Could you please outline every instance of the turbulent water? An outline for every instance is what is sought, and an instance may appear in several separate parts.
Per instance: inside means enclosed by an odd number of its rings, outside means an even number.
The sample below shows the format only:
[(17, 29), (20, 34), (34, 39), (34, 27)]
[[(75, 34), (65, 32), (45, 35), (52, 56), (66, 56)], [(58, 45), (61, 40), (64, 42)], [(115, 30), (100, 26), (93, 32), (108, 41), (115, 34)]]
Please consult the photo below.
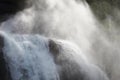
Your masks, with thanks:
[[(119, 30), (117, 31), (116, 27), (118, 26), (115, 22), (111, 20), (112, 18), (108, 16), (104, 21), (100, 23), (95, 16), (86, 1), (68, 0), (36, 0), (34, 1), (29, 1), (33, 3), (34, 4), (30, 7), (26, 8), (15, 15), (11, 17), (7, 20), (3, 22), (1, 22), (0, 28), (1, 32), (0, 35), (2, 35), (4, 39), (4, 46), (3, 51), (5, 59), (9, 67), (12, 80), (63, 80), (59, 78), (59, 73), (57, 69), (58, 65), (56, 65), (54, 61), (54, 57), (49, 50), (49, 39), (53, 39), (62, 41), (67, 40), (70, 44), (70, 42), (73, 43), (79, 47), (78, 52), (76, 49), (76, 53), (81, 53), (82, 51), (81, 57), (76, 57), (77, 59), (82, 57), (83, 59), (82, 55), (86, 57), (82, 60), (86, 62), (86, 63), (93, 64), (100, 68), (98, 71), (100, 70), (104, 72), (106, 74), (102, 74), (109, 77), (104, 79), (107, 80), (119, 80), (120, 73), (118, 72), (120, 71), (119, 64), (119, 48), (120, 46), (118, 45), (119, 39), (116, 38), (119, 36), (115, 36)], [(113, 22), (111, 26), (116, 26), (111, 28), (114, 30), (109, 31), (108, 28), (100, 27), (102, 26), (106, 26), (110, 25), (111, 22)], [(92, 79), (81, 79), (83, 80), (103, 80), (103, 78), (90, 78)], [(68, 46), (68, 48), (70, 47), (72, 53), (72, 48), (76, 48), (73, 46)], [(92, 73), (89, 77), (93, 77), (93, 76)], [(94, 69), (93, 68), (91, 72), (95, 72), (94, 71)], [(94, 75), (98, 72), (93, 73)], [(119, 10), (117, 10), (118, 12), (119, 14)], [(109, 35), (109, 33), (111, 34), (113, 35)], [(65, 52), (69, 52), (69, 50)], [(88, 74), (89, 76), (89, 71)]]
[[(93, 15), (91, 10), (90, 9), (90, 8), (86, 2), (77, 2), (73, 0), (59, 0), (61, 1), (55, 0), (51, 1), (47, 0), (43, 1), (44, 0), (38, 0), (39, 5), (38, 7), (37, 3), (31, 7), (19, 12), (14, 16), (2, 23), (0, 27), (1, 30), (4, 31), (11, 33), (28, 34), (35, 34), (37, 33), (47, 37), (50, 37), (60, 39), (66, 39), (74, 42), (75, 43), (79, 44), (79, 46), (83, 49), (81, 50), (87, 51), (87, 50), (91, 45), (91, 38), (92, 40), (91, 34), (94, 34), (94, 31), (98, 31), (96, 29), (97, 22)], [(34, 2), (33, 3), (37, 2), (37, 0)]]
[(18, 35), (13, 35), (15, 36), (9, 35), (9, 36), (4, 34), (4, 41), (5, 41), (4, 45), (5, 43), (4, 47), (5, 45), (3, 52), (5, 53), (4, 55), (7, 62), (8, 62), (11, 74), (13, 80), (59, 80), (57, 79), (58, 75), (56, 71), (56, 67), (54, 66), (57, 66), (53, 63), (53, 59), (51, 55), (50, 54), (48, 46), (47, 39), (45, 39), (45, 38), (38, 35), (30, 36), (26, 35), (22, 36)]

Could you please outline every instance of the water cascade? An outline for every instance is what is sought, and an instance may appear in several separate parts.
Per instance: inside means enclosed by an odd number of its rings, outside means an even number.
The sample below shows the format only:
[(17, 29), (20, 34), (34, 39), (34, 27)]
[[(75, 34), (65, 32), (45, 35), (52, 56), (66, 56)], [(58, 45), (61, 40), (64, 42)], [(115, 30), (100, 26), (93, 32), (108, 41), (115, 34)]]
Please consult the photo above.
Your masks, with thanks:
[[(93, 13), (88, 3), (84, 0), (33, 0), (35, 1), (30, 0), (26, 4), (27, 6), (28, 3), (29, 7), (24, 7), (24, 9), (20, 9), (20, 11), (16, 9), (18, 12), (11, 16), (6, 20), (1, 22), (0, 27), (0, 80), (119, 80), (120, 78), (119, 58), (119, 46), (116, 37), (115, 36), (115, 41), (111, 39), (110, 40), (111, 36), (108, 35), (109, 32), (106, 33), (107, 28), (99, 27), (102, 26), (106, 26), (108, 21), (112, 21), (112, 18), (108, 16), (106, 20), (105, 24), (101, 24), (97, 19)], [(70, 43), (74, 43), (77, 47), (79, 49), (76, 49), (74, 45), (68, 46), (70, 45), (66, 46), (70, 49), (64, 48), (66, 49), (64, 53), (63, 52), (62, 54), (62, 50), (64, 51), (61, 46), (55, 45), (57, 46), (50, 46), (53, 50), (54, 56), (51, 54), (50, 50), (49, 41), (50, 39), (58, 41), (64, 41), (64, 40)], [(60, 78), (60, 75), (59, 68), (64, 72), (64, 68), (66, 70), (65, 72), (69, 74), (67, 75), (63, 75), (64, 73), (62, 74), (61, 75), (66, 77), (68, 78)], [(56, 56), (60, 51), (61, 53), (57, 58), (59, 60), (55, 60)], [(69, 73), (69, 69), (73, 69), (73, 73)], [(75, 77), (69, 78), (70, 76), (69, 75), (75, 75)], [(81, 67), (80, 72), (80, 73), (76, 70)], [(73, 56), (75, 55), (76, 59), (75, 59), (70, 56)], [(85, 67), (81, 66), (81, 63), (82, 64), (88, 67)], [(66, 56), (68, 52), (71, 54)], [(58, 65), (57, 62), (62, 62)], [(63, 65), (64, 63), (67, 67), (67, 68)], [(114, 23), (112, 26), (117, 24), (113, 22)], [(61, 51), (58, 50), (58, 46), (59, 48)], [(115, 27), (115, 32), (117, 31)], [(112, 36), (114, 37), (116, 33)], [(65, 45), (63, 44), (65, 43), (61, 44), (59, 45)], [(63, 56), (63, 54), (65, 54), (65, 56)], [(61, 69), (61, 65), (62, 65), (62, 69)], [(68, 68), (68, 72), (66, 69)], [(82, 74), (82, 78), (80, 77)], [(78, 56), (77, 55), (80, 55), (80, 57)], [(111, 42), (113, 41), (114, 43)], [(81, 74), (80, 76), (78, 75)], [(83, 63), (82, 62), (83, 59)]]

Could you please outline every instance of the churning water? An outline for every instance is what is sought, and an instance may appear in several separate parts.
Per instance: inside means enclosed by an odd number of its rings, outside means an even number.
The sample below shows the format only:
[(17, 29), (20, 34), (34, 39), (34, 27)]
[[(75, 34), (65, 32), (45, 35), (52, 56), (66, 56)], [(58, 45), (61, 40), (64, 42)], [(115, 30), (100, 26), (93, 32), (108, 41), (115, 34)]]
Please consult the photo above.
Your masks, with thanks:
[(3, 46), (5, 46), (3, 50), (6, 61), (8, 62), (11, 74), (13, 80), (59, 80), (57, 79), (58, 75), (56, 71), (57, 71), (54, 62), (53, 64), (53, 59), (51, 55), (50, 54), (48, 46), (47, 39), (46, 39), (43, 37), (36, 35), (32, 36), (32, 35), (30, 36), (26, 35), (22, 36), (18, 35), (13, 35), (15, 36), (9, 35), (10, 36), (3, 34), (5, 35), (4, 38), (5, 43), (4, 43), (5, 45)]
[[(111, 39), (109, 39), (108, 33), (104, 33), (104, 29), (99, 30), (101, 25), (97, 20), (93, 14), (89, 6), (86, 1), (68, 0), (36, 0), (34, 1), (30, 1), (34, 4), (32, 6), (27, 8), (22, 11), (19, 12), (15, 15), (11, 17), (7, 20), (1, 23), (0, 27), (1, 33), (4, 39), (4, 46), (3, 51), (5, 59), (9, 67), (12, 80), (62, 80), (58, 78), (60, 77), (56, 68), (56, 67), (60, 67), (55, 64), (53, 56), (50, 54), (49, 47), (48, 38), (52, 38), (58, 40), (60, 39), (69, 41), (78, 45), (81, 51), (85, 57), (87, 62), (90, 63), (94, 64), (99, 67), (102, 71), (104, 71), (109, 78), (111, 80), (119, 80), (120, 76), (119, 71), (120, 71), (119, 64), (119, 46), (115, 40), (113, 44)], [(94, 79), (97, 80), (102, 80), (102, 78), (100, 79)], [(74, 48), (74, 45), (70, 47)], [(107, 78), (104, 80), (108, 80)], [(115, 60), (113, 59), (116, 58)]]

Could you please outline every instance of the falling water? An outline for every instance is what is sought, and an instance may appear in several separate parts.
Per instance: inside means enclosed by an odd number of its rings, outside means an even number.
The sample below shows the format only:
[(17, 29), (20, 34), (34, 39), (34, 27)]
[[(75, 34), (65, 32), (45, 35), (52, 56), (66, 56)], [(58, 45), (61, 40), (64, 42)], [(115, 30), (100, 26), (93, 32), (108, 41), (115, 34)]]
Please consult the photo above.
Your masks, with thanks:
[[(28, 4), (32, 4), (32, 6), (28, 7), (17, 13), (4, 22), (1, 22), (0, 28), (1, 32), (0, 35), (3, 36), (4, 40), (4, 46), (3, 51), (5, 59), (9, 67), (12, 80), (62, 80), (59, 78), (59, 74), (56, 68), (59, 67), (54, 61), (54, 57), (51, 54), (49, 50), (49, 39), (62, 40), (66, 40), (77, 45), (82, 53), (81, 57), (78, 58), (81, 58), (83, 54), (86, 58), (84, 59), (87, 63), (95, 65), (100, 68), (101, 71), (105, 72), (105, 75), (109, 77), (110, 80), (119, 80), (119, 75), (120, 68), (118, 68), (120, 66), (118, 61), (119, 59), (119, 47), (118, 42), (120, 41), (115, 41), (114, 40), (118, 40), (114, 35), (116, 35), (116, 33), (117, 29), (112, 27), (114, 30), (113, 35), (114, 36), (110, 36), (109, 31), (105, 31), (108, 29), (103, 27), (104, 26), (108, 26), (108, 25), (116, 27), (116, 23), (112, 20), (111, 16), (108, 16), (103, 22), (99, 20), (96, 20), (99, 18), (96, 18), (87, 2), (85, 1), (79, 0), (81, 1), (75, 0), (36, 0), (32, 1), (30, 0)], [(116, 9), (117, 14), (119, 17), (119, 10)], [(67, 46), (72, 48), (69, 49), (76, 48), (73, 46)], [(116, 38), (113, 40), (111, 37), (115, 37)], [(80, 52), (76, 50), (76, 53), (80, 53)], [(99, 80), (103, 80), (102, 78), (100, 79), (96, 79)], [(92, 72), (94, 72), (94, 69), (92, 69)], [(89, 79), (91, 80), (95, 79), (96, 80), (94, 77), (93, 79)], [(112, 30), (110, 33), (112, 34)], [(107, 78), (104, 80), (108, 80)], [(114, 42), (113, 44), (112, 41)], [(113, 59), (116, 58), (115, 60)], [(91, 74), (93, 77), (92, 73)], [(116, 68), (117, 65), (117, 69)]]
[[(85, 52), (86, 50), (86, 49), (90, 47), (90, 43), (89, 41), (91, 40), (90, 37), (92, 33), (96, 30), (96, 21), (87, 3), (85, 1), (84, 3), (80, 1), (81, 2), (77, 2), (74, 0), (51, 0), (53, 1), (45, 0), (38, 0), (39, 2), (37, 2), (35, 6), (34, 4), (33, 6), (22, 11), (18, 13), (13, 17), (12, 17), (6, 21), (2, 23), (0, 29), (12, 33), (16, 33), (25, 34), (25, 33), (29, 34), (33, 33), (32, 34), (40, 33), (42, 35), (49, 37), (61, 39), (65, 39), (70, 40), (80, 45), (81, 49), (82, 47)], [(35, 3), (37, 0), (36, 1), (32, 2), (35, 4)]]
[(9, 65), (10, 70), (11, 74), (13, 80), (58, 80), (58, 75), (56, 71), (57, 71), (55, 66), (56, 66), (53, 61), (53, 59), (51, 55), (50, 54), (48, 46), (47, 39), (38, 35), (30, 36), (26, 35), (22, 36), (18, 35), (8, 35), (4, 34), (1, 36), (4, 36), (4, 47), (3, 52), (5, 53), (4, 55), (6, 60)]

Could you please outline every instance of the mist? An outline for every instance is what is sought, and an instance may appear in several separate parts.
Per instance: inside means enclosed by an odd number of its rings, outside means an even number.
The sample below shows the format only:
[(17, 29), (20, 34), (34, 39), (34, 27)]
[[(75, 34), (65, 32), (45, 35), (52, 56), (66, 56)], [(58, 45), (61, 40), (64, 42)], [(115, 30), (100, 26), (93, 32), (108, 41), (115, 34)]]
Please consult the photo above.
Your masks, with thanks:
[[(42, 46), (36, 45), (42, 49), (37, 52), (36, 51), (33, 44), (32, 45), (32, 49), (34, 50), (29, 53), (34, 53), (40, 56), (38, 52), (42, 51), (46, 51), (40, 53), (47, 53), (45, 54), (41, 54), (42, 56), (38, 59), (43, 60), (43, 66), (48, 66), (44, 63), (52, 64), (51, 67), (44, 69), (44, 70), (48, 69), (49, 72), (50, 68), (54, 72), (50, 72), (52, 76), (51, 80), (57, 80), (57, 76), (58, 76), (54, 62), (51, 58), (52, 58), (47, 51), (47, 48), (44, 48), (44, 46), (44, 45), (49, 42), (44, 42), (45, 40), (40, 41), (44, 37), (48, 39), (63, 40), (73, 43), (78, 46), (78, 47), (85, 57), (90, 64), (93, 64), (100, 68), (106, 75), (109, 79), (110, 80), (119, 80), (120, 78), (120, 49), (119, 51), (120, 45), (119, 41), (120, 31), (119, 25), (120, 17), (120, 8), (118, 4), (120, 1), (116, 0), (115, 1), (103, 0), (99, 1), (95, 0), (39, 0), (31, 1), (31, 0), (26, 2), (26, 4), (25, 8), (15, 13), (16, 14), (11, 16), (6, 20), (1, 22), (0, 27), (1, 32), (5, 32), (5, 34), (10, 34), (11, 37), (7, 37), (6, 41), (11, 41), (12, 39), (12, 42), (7, 42), (10, 43), (16, 47), (11, 49), (7, 43), (6, 48), (6, 49), (10, 49), (11, 52), (7, 51), (8, 52), (4, 52), (12, 59), (13, 59), (13, 54), (17, 59), (17, 56), (13, 53), (17, 51), (18, 51), (17, 55), (24, 56), (20, 59), (26, 60), (25, 62), (26, 62), (23, 67), (27, 67), (27, 60), (32, 60), (34, 56), (29, 55), (23, 55), (27, 52), (28, 54), (30, 50), (23, 48), (27, 45), (26, 42), (24, 46), (20, 45), (19, 44), (12, 35), (19, 35), (20, 40), (24, 42), (24, 37), (21, 38), (21, 36), (27, 35), (31, 36), (29, 35), (35, 36), (36, 34), (41, 36), (43, 37), (36, 40), (39, 42), (43, 45), (42, 48), (40, 47)], [(14, 59), (13, 61), (13, 67), (10, 69), (19, 67), (18, 63), (20, 63), (18, 59), (16, 63)], [(49, 74), (45, 71), (43, 75), (46, 77), (42, 80), (50, 80)], [(13, 80), (18, 80), (18, 77), (20, 80), (20, 76), (19, 76), (14, 77), (15, 73), (16, 75), (17, 70), (16, 68), (16, 72), (15, 70), (12, 75), (15, 79)], [(31, 77), (29, 80), (39, 80), (38, 76), (34, 78)], [(25, 36), (25, 40), (29, 42), (32, 38), (36, 38), (38, 37), (33, 37), (29, 40), (28, 37)], [(47, 58), (44, 57), (47, 56), (50, 60), (51, 61), (47, 62)], [(30, 56), (31, 59), (25, 59), (29, 56)], [(35, 70), (34, 64), (33, 62), (32, 66)], [(31, 46), (32, 40), (29, 45), (27, 46)], [(21, 75), (18, 70), (18, 75)], [(43, 48), (46, 50), (42, 50)]]

